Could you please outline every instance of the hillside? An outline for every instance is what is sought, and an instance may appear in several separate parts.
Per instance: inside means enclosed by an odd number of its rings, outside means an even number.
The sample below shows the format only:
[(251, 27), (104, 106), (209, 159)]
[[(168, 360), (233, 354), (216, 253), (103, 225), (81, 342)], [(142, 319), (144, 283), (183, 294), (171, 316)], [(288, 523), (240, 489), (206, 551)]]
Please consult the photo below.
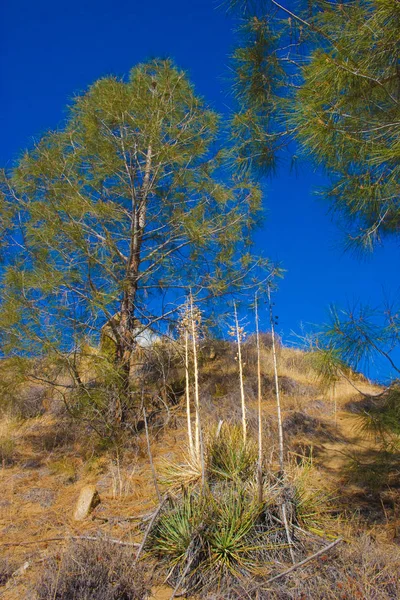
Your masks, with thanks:
[[(36, 598), (35, 587), (45, 571), (56, 563), (58, 570), (73, 538), (90, 538), (77, 540), (90, 554), (95, 538), (110, 538), (124, 542), (129, 553), (143, 538), (142, 516), (151, 515), (158, 503), (151, 472), (144, 428), (128, 437), (119, 448), (107, 447), (83, 425), (72, 421), (55, 397), (34, 385), (24, 394), (36, 397), (38, 415), (23, 419), (4, 413), (0, 422), (2, 465), (0, 472), (0, 587), (0, 596), (7, 600)], [(357, 584), (340, 583), (332, 598), (397, 598), (396, 570), (400, 575), (400, 492), (394, 473), (376, 472), (375, 465), (380, 456), (379, 443), (360, 428), (360, 415), (365, 399), (361, 393), (372, 394), (380, 390), (361, 376), (354, 375), (352, 381), (338, 383), (334, 395), (321, 388), (305, 352), (281, 346), (278, 357), (287, 465), (291, 472), (303, 470), (304, 488), (326, 498), (326, 509), (321, 510), (318, 528), (328, 541), (342, 535), (343, 554), (337, 560), (354, 561)], [(210, 431), (221, 419), (226, 424), (240, 423), (240, 397), (235, 350), (232, 344), (214, 342), (203, 348), (200, 381), (201, 410), (206, 431)], [(169, 394), (164, 408), (149, 412), (151, 453), (158, 478), (165, 468), (165, 461), (181, 463), (187, 441), (184, 393), (172, 381), (173, 397)], [(262, 354), (264, 451), (266, 468), (273, 470), (276, 466), (276, 418), (271, 351), (265, 338)], [(255, 435), (257, 427), (256, 376), (253, 346), (250, 339), (244, 347), (245, 385), (250, 435)], [(74, 521), (73, 514), (81, 488), (90, 484), (95, 485), (102, 501), (84, 521)], [(173, 591), (150, 558), (142, 562), (151, 574), (150, 587), (154, 598), (170, 598)], [(295, 598), (293, 587), (295, 580), (281, 582), (282, 595), (265, 597)], [(325, 568), (320, 560), (299, 573), (299, 578), (315, 577), (315, 570)], [(229, 597), (256, 597), (252, 592), (243, 593)], [(175, 371), (172, 377), (181, 382), (182, 373)], [(324, 561), (336, 561), (334, 552)], [(222, 590), (215, 598), (228, 597)], [(153, 373), (153, 386), (157, 379)]]

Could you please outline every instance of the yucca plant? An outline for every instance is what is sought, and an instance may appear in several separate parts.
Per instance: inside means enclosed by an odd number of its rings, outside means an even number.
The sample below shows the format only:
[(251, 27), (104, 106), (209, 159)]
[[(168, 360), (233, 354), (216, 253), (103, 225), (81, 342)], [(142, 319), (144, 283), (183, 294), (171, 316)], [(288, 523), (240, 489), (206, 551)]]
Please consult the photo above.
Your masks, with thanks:
[(244, 443), (242, 429), (237, 426), (231, 426), (223, 425), (218, 436), (211, 438), (208, 445), (207, 454), (207, 466), (210, 479), (214, 478), (235, 481), (245, 481), (254, 477), (255, 469), (257, 462), (257, 446), (249, 437)]
[(191, 542), (193, 534), (199, 526), (203, 517), (205, 503), (201, 497), (191, 493), (185, 493), (179, 500), (171, 501), (168, 509), (162, 513), (150, 537), (149, 543), (153, 553), (160, 557), (167, 559), (169, 566), (173, 567), (177, 565), (185, 558), (186, 552)]
[[(286, 527), (280, 523), (282, 496), (282, 481), (280, 477), (264, 489), (266, 502), (260, 503), (253, 487), (246, 481), (242, 482), (238, 480), (212, 481), (206, 489), (184, 491), (182, 495), (169, 503), (168, 507), (161, 512), (149, 539), (149, 551), (169, 567), (168, 579), (175, 585), (175, 592), (180, 586), (191, 594), (202, 588), (213, 589), (231, 577), (238, 579), (265, 571), (266, 564), (276, 561), (286, 561), (293, 551), (293, 542), (287, 538)], [(305, 500), (299, 487), (299, 513), (309, 507)], [(303, 542), (296, 540), (296, 548), (300, 548)], [(256, 478), (252, 477), (253, 486), (257, 485)], [(303, 519), (310, 514), (304, 511)], [(290, 505), (295, 508), (294, 500)], [(255, 464), (257, 456), (255, 451)]]
[(159, 473), (160, 473), (159, 480), (161, 485), (167, 488), (169, 492), (173, 494), (182, 490), (194, 487), (202, 480), (202, 466), (200, 458), (193, 456), (189, 450), (188, 452), (183, 455), (183, 460), (179, 462), (175, 462), (164, 460), (160, 462)]
[(256, 500), (249, 498), (244, 489), (225, 486), (218, 497), (210, 497), (210, 511), (212, 515), (206, 533), (206, 538), (208, 550), (208, 558), (206, 570), (211, 577), (227, 575), (240, 576), (256, 568), (255, 551), (261, 548), (260, 542), (256, 540), (255, 525), (261, 512), (262, 508)]
[(168, 561), (169, 577), (175, 580), (184, 574), (186, 587), (209, 585), (226, 575), (238, 577), (252, 571), (257, 565), (256, 554), (262, 547), (262, 540), (255, 526), (263, 509), (255, 498), (251, 498), (243, 487), (220, 484), (212, 494), (209, 490), (205, 493), (185, 492), (182, 497), (173, 501), (159, 519), (151, 535), (149, 542), (150, 549), (153, 554)]

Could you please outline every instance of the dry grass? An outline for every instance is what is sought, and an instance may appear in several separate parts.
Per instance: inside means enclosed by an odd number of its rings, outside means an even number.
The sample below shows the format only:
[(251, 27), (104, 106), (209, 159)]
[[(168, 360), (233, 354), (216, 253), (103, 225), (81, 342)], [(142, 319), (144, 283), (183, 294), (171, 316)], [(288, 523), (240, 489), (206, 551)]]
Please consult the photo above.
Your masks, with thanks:
[(60, 558), (48, 561), (36, 586), (36, 594), (37, 600), (138, 600), (142, 600), (148, 597), (149, 587), (148, 579), (142, 567), (134, 565), (132, 552), (128, 550), (103, 541), (97, 542), (79, 542), (66, 547)]
[(163, 460), (159, 462), (160, 482), (172, 495), (178, 492), (184, 487), (186, 488), (197, 484), (201, 480), (202, 470), (200, 459), (194, 456), (187, 450), (183, 450), (182, 453), (181, 460), (177, 461)]
[(9, 559), (5, 558), (0, 558), (0, 588), (8, 583), (16, 569), (16, 566)]
[[(31, 568), (18, 579), (18, 584), (3, 594), (4, 600), (32, 598), (32, 583), (43, 571), (43, 563), (34, 561), (59, 556), (64, 542), (41, 543), (43, 539), (76, 535), (102, 535), (137, 542), (142, 535), (135, 526), (135, 517), (151, 512), (157, 502), (150, 472), (144, 434), (133, 437), (117, 463), (115, 454), (109, 449), (99, 451), (90, 440), (83, 439), (83, 429), (72, 432), (64, 418), (48, 412), (43, 415), (22, 421), (8, 418), (0, 419), (0, 438), (12, 439), (12, 459), (0, 471), (0, 536), (2, 544), (33, 542), (29, 545), (0, 546), (0, 557), (7, 557), (18, 569), (27, 559), (32, 562)], [(279, 351), (280, 376), (286, 387), (282, 396), (282, 411), (287, 424), (286, 436), (291, 446), (313, 456), (312, 485), (304, 489), (309, 493), (326, 488), (333, 495), (338, 515), (323, 518), (324, 522), (315, 527), (346, 535), (352, 542), (325, 560), (320, 560), (267, 591), (260, 591), (260, 598), (294, 599), (345, 598), (387, 599), (400, 597), (400, 593), (391, 579), (391, 574), (396, 572), (398, 557), (394, 545), (386, 546), (383, 539), (390, 538), (400, 502), (399, 490), (393, 489), (391, 500), (373, 501), (359, 484), (344, 478), (349, 451), (356, 448), (366, 451), (376, 449), (374, 442), (355, 429), (356, 417), (349, 412), (347, 405), (357, 393), (348, 382), (337, 385), (338, 418), (336, 426), (331, 399), (319, 387), (303, 353), (280, 346)], [(200, 388), (203, 417), (208, 426), (222, 418), (227, 422), (240, 423), (240, 399), (233, 345), (225, 342), (223, 348), (216, 346), (214, 358), (209, 348), (202, 350)], [(157, 473), (160, 478), (163, 463), (180, 463), (187, 477), (182, 450), (186, 442), (184, 402), (182, 397), (181, 403), (169, 408), (169, 427), (163, 427), (164, 415), (157, 418), (161, 424), (150, 431), (152, 452)], [(276, 418), (271, 385), (272, 365), (269, 348), (266, 342), (262, 351), (264, 441), (266, 462), (274, 467)], [(81, 488), (88, 483), (97, 485), (102, 501), (91, 519), (79, 524), (72, 521), (73, 509)], [(253, 350), (250, 343), (244, 345), (245, 387), (250, 435), (256, 426), (256, 378), (253, 366)], [(247, 596), (237, 583), (210, 598), (242, 598)], [(170, 389), (177, 389), (182, 374), (174, 363), (172, 374), (178, 383), (169, 382)], [(365, 379), (355, 382), (362, 391), (377, 391)], [(377, 539), (368, 538), (358, 541), (362, 532), (375, 534)], [(199, 478), (199, 468), (192, 465), (192, 481)], [(176, 471), (168, 480), (179, 481)], [(270, 484), (265, 482), (265, 495), (270, 489)], [(173, 402), (179, 401), (179, 394), (174, 394)], [(246, 493), (252, 493), (249, 483)]]
[(338, 546), (333, 553), (323, 555), (303, 568), (293, 572), (283, 579), (272, 584), (267, 584), (265, 579), (242, 581), (233, 580), (224, 582), (224, 589), (204, 596), (204, 600), (237, 600), (245, 598), (257, 598), (263, 600), (397, 600), (400, 596), (400, 550), (391, 546), (379, 545), (367, 535), (363, 535), (351, 543)]

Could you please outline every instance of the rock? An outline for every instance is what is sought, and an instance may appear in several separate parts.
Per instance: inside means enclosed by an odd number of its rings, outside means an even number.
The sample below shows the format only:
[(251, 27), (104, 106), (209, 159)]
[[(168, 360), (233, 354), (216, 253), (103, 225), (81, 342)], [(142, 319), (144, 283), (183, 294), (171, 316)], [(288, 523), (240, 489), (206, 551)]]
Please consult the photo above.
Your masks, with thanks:
[(150, 599), (153, 600), (168, 600), (171, 598), (172, 588), (168, 586), (156, 586), (158, 587), (153, 587), (151, 590), (151, 594)]
[(96, 488), (94, 485), (88, 485), (83, 487), (80, 493), (76, 506), (74, 514), (74, 520), (79, 521), (85, 519), (90, 513), (100, 502), (100, 497)]

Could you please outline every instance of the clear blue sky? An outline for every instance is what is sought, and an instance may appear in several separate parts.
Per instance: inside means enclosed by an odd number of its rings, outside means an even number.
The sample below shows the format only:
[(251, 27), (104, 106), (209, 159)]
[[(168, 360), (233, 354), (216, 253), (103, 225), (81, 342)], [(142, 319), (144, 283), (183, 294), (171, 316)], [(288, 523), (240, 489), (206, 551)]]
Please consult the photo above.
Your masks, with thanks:
[[(179, 66), (187, 70), (198, 91), (217, 111), (224, 112), (230, 104), (228, 93), (229, 55), (234, 43), (231, 20), (219, 6), (221, 0), (140, 0), (117, 0), (113, 2), (101, 0), (35, 0), (3, 0), (0, 10), (1, 78), (0, 116), (1, 120), (0, 166), (11, 166), (20, 153), (45, 131), (62, 123), (66, 106), (73, 95), (83, 90), (97, 78), (108, 74), (125, 75), (135, 63), (154, 57), (172, 57)], [(302, 324), (307, 329), (310, 323), (324, 322), (330, 302), (346, 307), (361, 298), (374, 306), (380, 303), (383, 291), (392, 298), (398, 296), (399, 245), (393, 241), (387, 243), (366, 261), (343, 252), (342, 235), (327, 213), (327, 206), (312, 192), (325, 182), (321, 175), (314, 172), (310, 164), (302, 164), (296, 176), (283, 163), (278, 175), (265, 184), (266, 223), (256, 237), (258, 248), (273, 259), (281, 261), (287, 272), (276, 299), (280, 333), (287, 342), (294, 341), (291, 332), (301, 333)], [(386, 372), (377, 365), (371, 374), (375, 377), (384, 377)]]

